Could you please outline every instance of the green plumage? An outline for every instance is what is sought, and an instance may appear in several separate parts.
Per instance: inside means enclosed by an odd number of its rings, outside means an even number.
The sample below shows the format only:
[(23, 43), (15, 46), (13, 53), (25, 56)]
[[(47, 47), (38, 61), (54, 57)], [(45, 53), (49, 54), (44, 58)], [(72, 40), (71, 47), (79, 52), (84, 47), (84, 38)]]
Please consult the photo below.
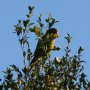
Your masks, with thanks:
[(50, 52), (54, 49), (54, 44), (55, 40), (58, 36), (58, 33), (56, 29), (54, 28), (49, 29), (51, 30), (47, 30), (46, 34), (40, 39), (38, 41), (35, 52), (34, 53), (34, 57), (32, 61), (31, 60), (31, 64), (35, 63), (39, 63), (38, 62), (40, 58), (45, 59)]

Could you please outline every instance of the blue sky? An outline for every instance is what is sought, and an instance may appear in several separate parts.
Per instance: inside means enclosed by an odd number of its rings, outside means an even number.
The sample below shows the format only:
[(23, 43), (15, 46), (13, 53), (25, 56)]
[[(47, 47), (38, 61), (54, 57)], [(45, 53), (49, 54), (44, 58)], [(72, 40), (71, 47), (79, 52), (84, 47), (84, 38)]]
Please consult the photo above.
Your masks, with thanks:
[[(82, 60), (85, 60), (87, 63), (84, 64), (85, 68), (85, 70), (84, 70), (87, 75), (87, 79), (90, 80), (90, 74), (89, 70), (90, 66), (90, 47), (90, 34), (90, 0), (1, 0), (0, 5), (0, 78), (4, 77), (2, 71), (5, 70), (6, 66), (8, 66), (12, 64), (16, 64), (17, 66), (22, 67), (23, 66), (22, 61), (23, 61), (21, 49), (16, 34), (12, 33), (14, 32), (14, 25), (17, 24), (18, 19), (24, 19), (26, 18), (25, 14), (26, 15), (28, 11), (28, 8), (26, 8), (30, 5), (34, 5), (35, 7), (33, 19), (36, 20), (40, 14), (41, 13), (42, 13), (44, 18), (47, 18), (49, 14), (53, 14), (51, 15), (59, 21), (61, 21), (54, 26), (58, 29), (60, 37), (56, 40), (56, 46), (60, 46), (62, 47), (61, 51), (53, 53), (53, 55), (61, 57), (64, 53), (64, 50), (66, 42), (65, 42), (64, 38), (66, 34), (67, 33), (68, 33), (73, 37), (71, 43), (70, 47), (72, 50), (72, 54), (77, 54), (76, 50), (77, 51), (80, 45), (81, 46), (86, 50), (82, 53)], [(31, 42), (34, 49), (36, 42), (35, 40), (35, 42)]]

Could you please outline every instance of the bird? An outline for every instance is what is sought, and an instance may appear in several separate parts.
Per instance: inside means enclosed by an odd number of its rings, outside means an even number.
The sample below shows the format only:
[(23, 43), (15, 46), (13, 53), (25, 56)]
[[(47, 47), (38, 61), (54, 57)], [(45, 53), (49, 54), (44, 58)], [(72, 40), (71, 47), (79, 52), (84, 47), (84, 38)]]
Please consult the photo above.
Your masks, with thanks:
[(55, 40), (58, 36), (58, 32), (56, 28), (50, 28), (52, 29), (48, 29), (44, 35), (43, 34), (42, 38), (39, 39), (34, 53), (34, 56), (30, 64), (31, 65), (36, 64), (40, 61), (39, 60), (43, 59), (42, 60), (47, 58), (47, 55), (51, 53), (51, 51), (54, 49), (55, 45), (54, 47)]

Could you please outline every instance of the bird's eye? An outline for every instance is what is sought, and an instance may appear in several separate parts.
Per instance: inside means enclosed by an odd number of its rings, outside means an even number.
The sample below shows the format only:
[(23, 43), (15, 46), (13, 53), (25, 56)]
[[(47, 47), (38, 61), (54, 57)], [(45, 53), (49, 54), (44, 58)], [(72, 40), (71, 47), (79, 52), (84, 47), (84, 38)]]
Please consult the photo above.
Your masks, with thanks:
[(57, 31), (54, 31), (53, 34), (57, 34)]

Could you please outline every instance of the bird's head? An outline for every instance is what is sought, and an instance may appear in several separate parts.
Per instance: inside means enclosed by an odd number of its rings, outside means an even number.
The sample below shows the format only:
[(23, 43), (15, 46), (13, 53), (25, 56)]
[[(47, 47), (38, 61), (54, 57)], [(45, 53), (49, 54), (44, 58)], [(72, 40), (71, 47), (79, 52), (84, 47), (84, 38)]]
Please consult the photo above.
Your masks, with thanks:
[(53, 28), (52, 28), (48, 30), (47, 29), (46, 36), (47, 37), (51, 39), (56, 39), (58, 37), (58, 33), (57, 29)]

